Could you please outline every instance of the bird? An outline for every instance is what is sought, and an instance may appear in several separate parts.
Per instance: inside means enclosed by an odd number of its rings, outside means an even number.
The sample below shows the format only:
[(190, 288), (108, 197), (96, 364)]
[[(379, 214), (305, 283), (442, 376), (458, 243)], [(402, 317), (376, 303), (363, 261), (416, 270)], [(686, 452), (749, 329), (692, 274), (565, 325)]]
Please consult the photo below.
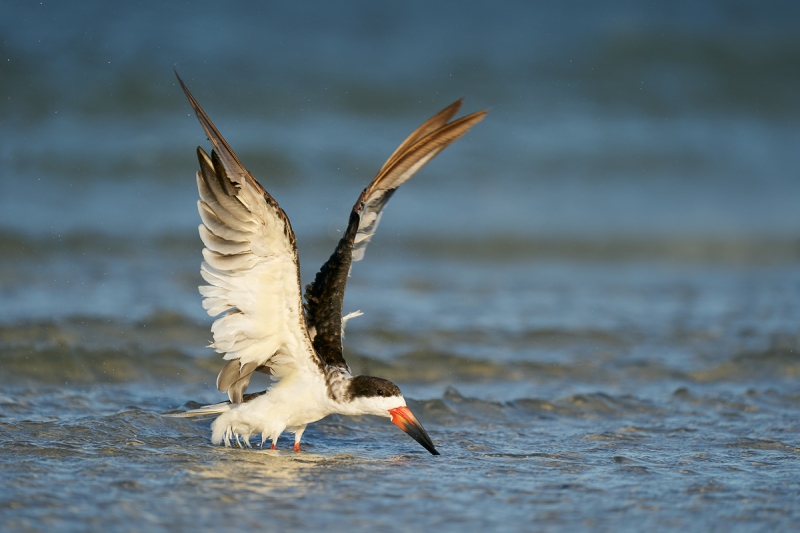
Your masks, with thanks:
[[(332, 254), (302, 294), (296, 238), (286, 212), (245, 167), (175, 71), (178, 81), (212, 146), (210, 157), (199, 145), (196, 151), (200, 168), (196, 175), (198, 191), (199, 233), (203, 244), (201, 274), (207, 285), (199, 286), (203, 307), (214, 320), (211, 329), (214, 349), (227, 361), (215, 381), (220, 392), (227, 392), (229, 400), (172, 415), (182, 417), (217, 416), (211, 425), (211, 443), (217, 445), (251, 447), (250, 437), (261, 434), (261, 448), (269, 438), (273, 451), (282, 432), (294, 433), (294, 451), (301, 452), (301, 439), (307, 425), (333, 414), (356, 416), (369, 414), (387, 418), (434, 455), (440, 455), (428, 434), (408, 407), (399, 387), (388, 380), (373, 376), (353, 375), (343, 355), (342, 339), (346, 322), (361, 312), (342, 315), (344, 294), (352, 263), (361, 259), (378, 226), (383, 210), (395, 190), (440, 152), (485, 117), (486, 109), (452, 121), (461, 106), (461, 98), (424, 122), (399, 145), (359, 196), (350, 213), (347, 227)], [(269, 373), (274, 383), (262, 392), (246, 393), (253, 372)]]

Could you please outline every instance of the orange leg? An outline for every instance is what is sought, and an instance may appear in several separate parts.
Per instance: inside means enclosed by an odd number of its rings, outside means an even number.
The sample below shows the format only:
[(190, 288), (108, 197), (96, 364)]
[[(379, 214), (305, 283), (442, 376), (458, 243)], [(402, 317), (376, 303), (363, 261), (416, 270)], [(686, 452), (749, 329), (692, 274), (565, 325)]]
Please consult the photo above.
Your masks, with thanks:
[(301, 450), (300, 444), (301, 438), (306, 428), (306, 426), (302, 426), (302, 427), (297, 428), (295, 432), (295, 440), (293, 450), (296, 452), (300, 452)]
[(273, 442), (270, 448), (270, 450), (276, 450), (276, 444), (277, 443)]

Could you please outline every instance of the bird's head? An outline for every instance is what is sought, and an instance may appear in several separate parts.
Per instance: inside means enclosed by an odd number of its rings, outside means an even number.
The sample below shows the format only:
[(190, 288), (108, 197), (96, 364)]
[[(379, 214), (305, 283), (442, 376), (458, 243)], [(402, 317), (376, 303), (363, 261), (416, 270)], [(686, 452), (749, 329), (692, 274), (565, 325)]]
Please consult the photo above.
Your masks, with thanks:
[(384, 379), (368, 376), (356, 376), (350, 380), (348, 385), (347, 396), (355, 414), (367, 414), (391, 418), (391, 421), (424, 447), (433, 455), (439, 455), (426, 431), (406, 405), (406, 402), (399, 388), (393, 383)]

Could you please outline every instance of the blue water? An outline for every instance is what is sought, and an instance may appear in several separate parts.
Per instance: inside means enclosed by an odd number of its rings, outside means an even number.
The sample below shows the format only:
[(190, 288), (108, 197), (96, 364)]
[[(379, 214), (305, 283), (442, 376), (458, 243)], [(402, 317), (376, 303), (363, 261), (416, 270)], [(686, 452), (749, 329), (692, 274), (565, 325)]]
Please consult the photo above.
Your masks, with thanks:
[[(276, 5), (261, 3), (36, 3), (9, 1), (0, 6), (0, 446), (0, 521), (7, 530), (107, 531), (248, 529), (572, 531), (579, 530), (790, 531), (798, 521), (800, 490), (800, 149), (800, 9), (788, 1), (754, 5), (725, 2), (555, 2), (437, 5), (421, 2)], [(282, 440), (278, 452), (212, 447), (208, 421), (167, 418), (164, 413), (222, 399), (213, 385), (221, 360), (208, 348), (210, 319), (201, 308), (195, 146), (208, 144), (171, 72), (174, 66), (246, 165), (287, 211), (297, 235), (304, 283), (333, 250), (356, 196), (400, 141), (427, 117), (463, 95), (465, 113), (488, 107), (487, 118), (394, 195), (364, 261), (354, 265), (344, 309), (366, 313), (348, 324), (345, 352), (353, 370), (397, 381), (443, 456), (433, 457), (383, 419), (332, 417), (309, 427), (298, 455)]]

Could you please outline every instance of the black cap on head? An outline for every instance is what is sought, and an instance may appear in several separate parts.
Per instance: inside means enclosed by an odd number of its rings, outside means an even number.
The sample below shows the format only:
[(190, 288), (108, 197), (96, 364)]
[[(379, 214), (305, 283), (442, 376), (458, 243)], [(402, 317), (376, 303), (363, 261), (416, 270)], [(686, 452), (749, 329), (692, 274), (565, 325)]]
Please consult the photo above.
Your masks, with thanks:
[(347, 399), (352, 400), (356, 398), (383, 397), (390, 397), (401, 396), (401, 391), (395, 384), (387, 380), (375, 377), (367, 376), (356, 376), (350, 380), (348, 387)]

